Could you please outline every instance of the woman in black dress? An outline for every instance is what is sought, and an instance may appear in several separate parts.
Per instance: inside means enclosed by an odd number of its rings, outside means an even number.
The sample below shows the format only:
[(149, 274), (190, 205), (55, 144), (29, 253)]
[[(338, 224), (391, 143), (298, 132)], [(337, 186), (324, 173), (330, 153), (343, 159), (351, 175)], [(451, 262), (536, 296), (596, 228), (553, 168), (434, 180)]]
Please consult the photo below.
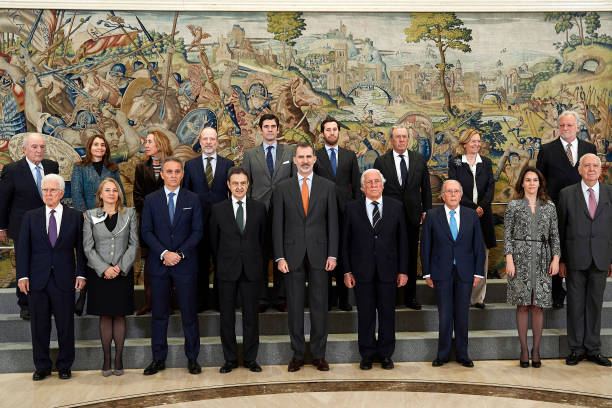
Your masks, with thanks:
[(456, 155), (450, 159), (448, 169), (448, 178), (458, 180), (463, 190), (463, 195), (460, 204), (473, 209), (478, 213), (485, 246), (486, 260), (484, 265), (483, 278), (478, 285), (472, 290), (471, 305), (478, 308), (485, 308), (484, 300), (486, 291), (486, 281), (488, 266), (488, 259), (489, 249), (496, 246), (496, 242), (491, 205), (494, 196), (495, 184), (492, 169), (492, 163), (490, 159), (479, 154), (481, 143), (481, 134), (476, 128), (468, 128), (460, 135), (459, 144), (456, 149)]
[[(122, 208), (123, 196), (120, 186), (114, 178), (106, 178), (100, 183), (96, 196), (96, 208), (86, 211), (83, 230), (84, 248), (90, 270), (87, 283), (89, 287), (87, 310), (89, 314), (100, 316), (100, 333), (104, 356), (102, 375), (106, 377), (112, 374), (123, 375), (122, 351), (126, 332), (126, 323), (125, 316), (134, 313), (134, 287), (133, 265), (138, 247), (138, 233), (136, 213), (133, 208)], [(115, 342), (115, 369), (111, 371), (111, 341)]]

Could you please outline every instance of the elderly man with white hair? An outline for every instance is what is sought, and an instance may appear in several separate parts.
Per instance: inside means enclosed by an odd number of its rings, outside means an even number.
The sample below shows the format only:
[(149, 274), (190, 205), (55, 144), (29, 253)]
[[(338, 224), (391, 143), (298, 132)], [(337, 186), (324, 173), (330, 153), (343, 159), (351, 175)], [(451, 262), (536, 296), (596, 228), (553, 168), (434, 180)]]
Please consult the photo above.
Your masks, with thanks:
[[(57, 174), (59, 170), (58, 163), (44, 158), (46, 145), (43, 135), (36, 133), (29, 133), (23, 139), (23, 150), (25, 157), (13, 163), (5, 165), (0, 176), (0, 242), (7, 243), (9, 238), (13, 239), (15, 251), (18, 249), (19, 233), (22, 220), (25, 212), (43, 206), (41, 187), (42, 178), (47, 174)], [(21, 319), (28, 320), (30, 316), (27, 296), (17, 289), (18, 304), (20, 308)]]
[(69, 379), (71, 375), (71, 367), (75, 357), (74, 324), (74, 304), (75, 290), (80, 290), (85, 286), (84, 269), (86, 264), (83, 249), (83, 217), (81, 212), (62, 205), (60, 201), (64, 194), (65, 184), (61, 176), (54, 174), (48, 174), (41, 180), (41, 188), (44, 206), (27, 212), (22, 220), (17, 255), (17, 271), (18, 287), (24, 294), (29, 295), (31, 318), (31, 331), (33, 355), (35, 369), (33, 380), (38, 382), (51, 374), (52, 364), (49, 353), (49, 346), (51, 330), (51, 313), (54, 316), (59, 346), (59, 353), (55, 364), (61, 379)]

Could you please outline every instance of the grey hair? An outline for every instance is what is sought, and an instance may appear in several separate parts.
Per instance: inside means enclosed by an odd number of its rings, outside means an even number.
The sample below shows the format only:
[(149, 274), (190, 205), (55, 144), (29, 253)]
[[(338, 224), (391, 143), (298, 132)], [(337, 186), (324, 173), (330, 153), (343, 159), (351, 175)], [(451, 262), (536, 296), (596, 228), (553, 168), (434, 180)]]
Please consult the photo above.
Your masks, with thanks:
[(44, 138), (43, 134), (35, 132), (31, 132), (27, 133), (23, 139), (23, 140), (22, 144), (24, 148), (28, 146), (28, 144), (29, 140), (32, 135), (36, 135), (42, 137), (44, 142)]
[(461, 192), (463, 195), (463, 189), (461, 184), (458, 180), (452, 179), (448, 179), (444, 181), (441, 188), (441, 192), (444, 193), (445, 189), (445, 185), (449, 182), (452, 181), (457, 182), (457, 183), (460, 187)]
[(579, 116), (579, 115), (576, 111), (570, 110), (564, 110), (557, 118), (557, 127), (559, 127), (560, 121), (560, 119), (564, 116), (570, 115), (574, 116), (576, 121), (576, 125), (579, 126), (583, 123)]
[(374, 168), (371, 168), (366, 170), (362, 173), (360, 180), (360, 184), (363, 188), (365, 176), (368, 172), (376, 172), (380, 176), (384, 186), (386, 180), (382, 174), (379, 170)]
[(401, 129), (405, 129), (407, 132), (409, 139), (410, 137), (410, 133), (407, 126), (402, 124), (396, 124), (391, 127), (389, 134), (389, 138), (390, 140), (393, 136), (393, 131), (396, 130)]
[(580, 157), (580, 160), (579, 167), (582, 167), (582, 164), (585, 158), (589, 157), (593, 157), (598, 160), (600, 166), (601, 168), (602, 161), (601, 163), (601, 158), (595, 154), (591, 153), (587, 153)]
[(180, 164), (182, 169), (183, 167), (183, 161), (179, 158), (176, 156), (167, 156), (169, 157), (165, 157), (162, 161), (161, 166), (162, 170), (167, 162), (175, 162)]
[(58, 184), (59, 188), (61, 191), (65, 191), (65, 182), (62, 176), (61, 176), (57, 174), (46, 174), (42, 179), (41, 183), (41, 187), (44, 186), (45, 182), (48, 181), (54, 181)]

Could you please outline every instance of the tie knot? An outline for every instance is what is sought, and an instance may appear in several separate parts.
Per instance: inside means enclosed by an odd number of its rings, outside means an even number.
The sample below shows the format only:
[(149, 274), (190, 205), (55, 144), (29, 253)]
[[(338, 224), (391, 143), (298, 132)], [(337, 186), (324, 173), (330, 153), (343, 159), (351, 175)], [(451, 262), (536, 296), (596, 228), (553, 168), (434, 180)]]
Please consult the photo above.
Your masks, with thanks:
[(243, 202), (241, 201), (237, 201), (238, 206), (242, 206), (242, 204)]
[(378, 206), (379, 203), (376, 201), (372, 201), (372, 205), (377, 206)]
[(568, 143), (567, 148), (571, 148), (572, 144), (573, 143)]
[(404, 158), (404, 154), (400, 154), (398, 155), (402, 160)]
[(455, 210), (451, 210), (450, 213), (451, 216), (454, 216), (456, 212)]
[(176, 194), (174, 192), (170, 192), (168, 195), (169, 198), (173, 198)]
[(274, 147), (275, 146), (267, 146), (267, 148), (266, 148), (269, 153), (271, 153), (271, 152)]
[(593, 193), (595, 191), (591, 188), (589, 188), (586, 190), (590, 193)]
[(206, 158), (209, 163), (210, 163), (210, 161), (214, 158), (211, 156), (207, 156)]
[(56, 211), (57, 210), (53, 209), (50, 211), (50, 215), (53, 215)]

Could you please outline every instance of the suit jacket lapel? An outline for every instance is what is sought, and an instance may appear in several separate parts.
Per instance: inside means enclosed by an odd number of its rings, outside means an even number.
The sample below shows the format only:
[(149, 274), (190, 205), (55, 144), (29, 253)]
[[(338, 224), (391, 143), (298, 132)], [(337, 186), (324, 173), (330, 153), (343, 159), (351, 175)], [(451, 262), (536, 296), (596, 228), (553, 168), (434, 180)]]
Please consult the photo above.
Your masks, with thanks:
[[(302, 217), (303, 218), (307, 217), (306, 216), (304, 212), (302, 199), (301, 194), (301, 190), (299, 184), (300, 183), (296, 176), (292, 179), (295, 180), (291, 183), (292, 187), (291, 186), (290, 191), (294, 196), (294, 201), (298, 207), (298, 210)], [(309, 202), (309, 206), (310, 208), (310, 204)]]
[[(21, 160), (20, 166), (22, 167), (22, 171), (24, 175), (29, 175), (28, 180), (28, 185), (29, 183), (31, 189), (36, 192), (36, 194), (40, 197), (33, 174), (25, 157)], [(45, 171), (45, 175), (47, 174), (43, 166), (43, 171)]]
[[(468, 214), (468, 212), (466, 208), (462, 206), (459, 206), (460, 221), (458, 233), (457, 238), (457, 242), (462, 238), (463, 234), (464, 229), (471, 227), (467, 225), (471, 220)], [(449, 227), (449, 233), (450, 231), (450, 225)]]
[(49, 239), (48, 236), (48, 232), (46, 226), (46, 206), (39, 208), (39, 212), (38, 219), (40, 223), (40, 231), (44, 238), (43, 240), (51, 249), (51, 244)]
[(274, 169), (273, 179), (275, 178), (279, 169), (282, 165), (283, 156), (285, 149), (285, 145), (281, 144), (282, 143), (277, 143), (276, 152), (275, 166)]
[[(575, 199), (574, 199), (578, 204), (579, 209), (584, 212), (586, 216), (590, 219), (590, 214), (585, 198), (582, 188), (582, 185), (579, 181), (579, 183), (575, 185), (574, 191)], [(600, 191), (600, 199), (601, 197), (601, 189)], [(598, 207), (599, 209), (599, 204)]]
[[(320, 165), (324, 167), (331, 177), (335, 180), (336, 176), (334, 175), (332, 165), (331, 167), (331, 162), (328, 155), (327, 148), (324, 146), (321, 151), (321, 153), (318, 158)], [(339, 155), (337, 152), (336, 156), (337, 170), (339, 167)]]
[[(206, 172), (205, 167), (203, 163), (204, 159), (202, 155), (200, 155), (196, 165), (197, 167), (197, 172), (198, 172), (202, 175), (203, 185), (204, 183), (206, 189), (208, 189), (208, 186), (206, 178)], [(218, 162), (218, 157), (217, 160)]]
[(599, 200), (596, 211), (595, 215), (595, 219), (599, 216), (605, 205), (607, 205), (609, 201), (609, 197), (607, 193), (604, 189), (604, 185), (601, 183), (599, 183)]
[(441, 224), (443, 229), (447, 235), (449, 240), (452, 242), (456, 241), (452, 238), (452, 234), (450, 230), (450, 226), (446, 216), (446, 212), (444, 206), (442, 206), (438, 212), (438, 220)]
[[(260, 167), (267, 178), (271, 181), (272, 179), (269, 172), (266, 160), (266, 152), (263, 146), (265, 145), (260, 145), (261, 150), (258, 153), (256, 150), (255, 159), (259, 164)], [(278, 149), (277, 148), (277, 153), (278, 153)], [(277, 155), (278, 158), (278, 154)]]
[(384, 160), (385, 163), (388, 168), (388, 174), (391, 176), (388, 178), (392, 179), (386, 181), (389, 182), (394, 183), (397, 187), (397, 189), (401, 191), (402, 190), (402, 186), (399, 182), (395, 165), (393, 150), (391, 150), (387, 155), (387, 156)]
[(179, 191), (176, 201), (174, 217), (174, 220), (172, 224), (172, 229), (176, 225), (178, 225), (179, 220), (183, 213), (183, 210), (184, 192), (182, 188)]

